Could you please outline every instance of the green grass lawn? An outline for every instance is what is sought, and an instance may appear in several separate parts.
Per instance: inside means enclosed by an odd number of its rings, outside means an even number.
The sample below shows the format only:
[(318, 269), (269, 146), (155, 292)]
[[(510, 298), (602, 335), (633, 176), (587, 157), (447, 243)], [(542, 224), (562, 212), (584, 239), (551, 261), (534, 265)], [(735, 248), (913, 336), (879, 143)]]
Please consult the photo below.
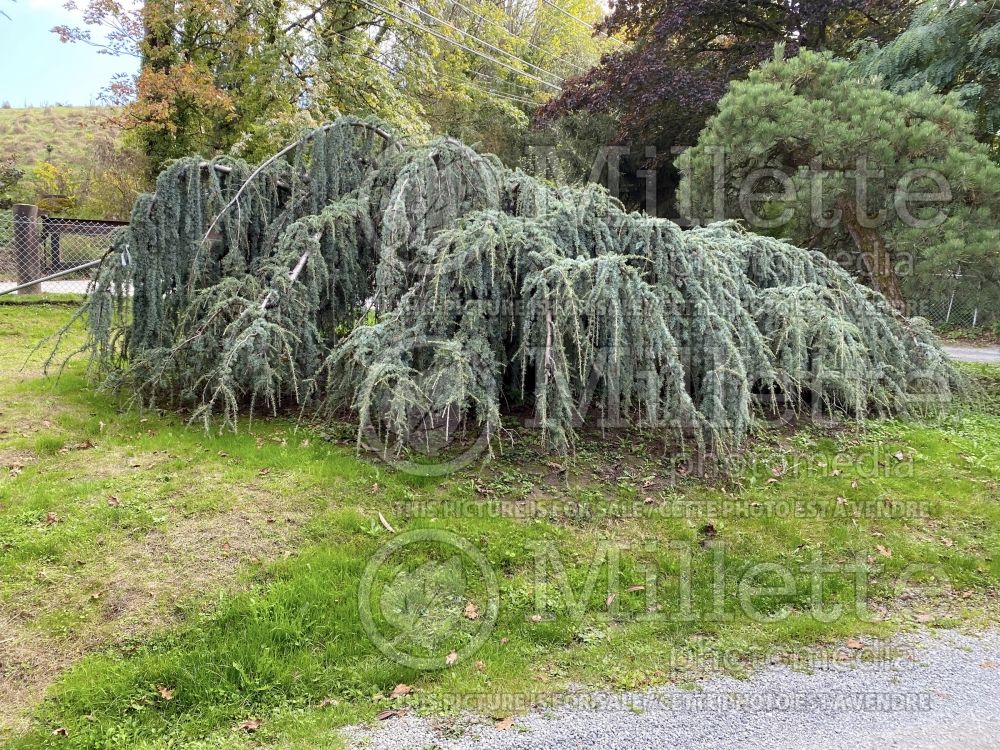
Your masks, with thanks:
[[(1000, 369), (969, 368), (977, 387), (973, 404), (935, 421), (765, 431), (742, 456), (732, 456), (730, 478), (695, 479), (646, 436), (591, 436), (568, 465), (541, 452), (531, 431), (517, 428), (501, 457), (442, 478), (413, 477), (357, 453), (349, 426), (312, 430), (287, 419), (248, 419), (237, 434), (204, 434), (179, 415), (123, 409), (114, 396), (87, 388), (84, 363), (72, 364), (58, 382), (44, 378), (34, 346), (71, 316), (66, 305), (0, 305), (0, 724), (10, 748), (309, 748), (339, 745), (338, 729), (393, 709), (452, 714), (465, 705), (498, 720), (575, 684), (631, 690), (668, 682), (684, 684), (719, 669), (741, 675), (760, 659), (822, 653), (843, 659), (904, 628), (979, 625), (995, 620), (1000, 548)], [(373, 631), (401, 652), (441, 662), (429, 670), (388, 658), (375, 642)], [(422, 530), (426, 538), (395, 550), (384, 547)], [(438, 543), (442, 531), (463, 540), (464, 550)]]

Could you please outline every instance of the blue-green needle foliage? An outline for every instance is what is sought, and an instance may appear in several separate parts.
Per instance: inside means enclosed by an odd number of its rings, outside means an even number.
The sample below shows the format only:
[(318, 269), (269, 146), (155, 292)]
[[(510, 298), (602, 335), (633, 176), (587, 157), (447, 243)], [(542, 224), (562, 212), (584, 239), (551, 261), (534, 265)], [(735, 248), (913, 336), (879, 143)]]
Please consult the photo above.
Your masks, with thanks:
[(346, 118), (310, 134), (294, 148), (256, 172), (236, 161), (180, 160), (161, 175), (155, 194), (139, 200), (131, 224), (105, 262), (87, 307), (93, 375), (145, 405), (188, 408), (197, 419), (233, 426), (240, 411), (296, 409), (316, 418), (353, 413), (362, 437), (375, 436), (385, 452), (473, 431), (493, 444), (501, 437), (501, 413), (514, 408), (530, 414), (552, 448), (569, 453), (582, 424), (663, 430), (665, 439), (716, 446), (738, 444), (752, 428), (754, 398), (782, 394), (796, 404), (854, 415), (906, 410), (915, 396), (948, 396), (959, 381), (922, 322), (906, 318), (823, 256), (722, 223), (687, 233), (668, 221), (629, 212), (599, 187), (552, 187), (449, 138), (418, 145), (399, 143), (376, 123)]

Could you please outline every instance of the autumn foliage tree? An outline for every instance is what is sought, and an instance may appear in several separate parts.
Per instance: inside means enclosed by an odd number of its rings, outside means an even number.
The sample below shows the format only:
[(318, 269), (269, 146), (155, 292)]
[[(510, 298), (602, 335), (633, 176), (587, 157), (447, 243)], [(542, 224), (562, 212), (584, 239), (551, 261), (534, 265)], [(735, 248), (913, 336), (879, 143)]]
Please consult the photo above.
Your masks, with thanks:
[[(137, 136), (156, 173), (168, 160), (196, 153), (206, 156), (227, 152), (255, 160), (308, 128), (344, 113), (377, 116), (410, 134), (446, 133), (480, 144), (511, 162), (522, 156), (520, 137), (527, 131), (531, 113), (558, 90), (563, 79), (587, 70), (598, 58), (604, 43), (553, 6), (520, 0), (498, 5), (492, 0), (426, 0), (422, 2), (323, 0), (296, 4), (285, 0), (149, 0), (140, 7), (113, 0), (87, 0), (83, 27), (57, 27), (63, 40), (98, 45), (110, 54), (135, 56), (142, 63), (139, 75), (118, 77), (109, 89), (111, 103), (121, 106), (123, 125)], [(597, 0), (572, 0), (566, 7), (595, 20), (601, 14)]]
[(141, 151), (149, 157), (153, 175), (170, 159), (193, 153), (213, 153), (231, 147), (240, 137), (253, 132), (257, 124), (293, 110), (295, 83), (286, 59), (294, 45), (283, 28), (285, 0), (151, 0), (136, 6), (109, 0), (92, 0), (82, 9), (85, 26), (54, 28), (64, 41), (89, 43), (109, 54), (135, 57), (141, 62), (139, 75), (118, 75), (107, 89), (107, 102), (120, 108), (119, 123), (132, 133)]

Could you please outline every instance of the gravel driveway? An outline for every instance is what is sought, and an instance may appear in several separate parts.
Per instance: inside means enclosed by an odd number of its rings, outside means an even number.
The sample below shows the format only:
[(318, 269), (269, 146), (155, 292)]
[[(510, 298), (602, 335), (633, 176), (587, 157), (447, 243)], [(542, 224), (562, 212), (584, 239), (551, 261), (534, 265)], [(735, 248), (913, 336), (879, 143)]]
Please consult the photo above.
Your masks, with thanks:
[(826, 660), (810, 673), (782, 666), (766, 668), (747, 680), (715, 678), (702, 682), (697, 690), (663, 689), (647, 693), (589, 696), (587, 700), (518, 718), (512, 727), (502, 732), (489, 723), (471, 722), (462, 732), (407, 714), (372, 727), (352, 730), (351, 745), (376, 750), (439, 748), (446, 750), (546, 750), (564, 748), (600, 750), (1000, 750), (1000, 631), (974, 637), (946, 631), (933, 636), (921, 636), (903, 647), (904, 657), (862, 662), (849, 666)]

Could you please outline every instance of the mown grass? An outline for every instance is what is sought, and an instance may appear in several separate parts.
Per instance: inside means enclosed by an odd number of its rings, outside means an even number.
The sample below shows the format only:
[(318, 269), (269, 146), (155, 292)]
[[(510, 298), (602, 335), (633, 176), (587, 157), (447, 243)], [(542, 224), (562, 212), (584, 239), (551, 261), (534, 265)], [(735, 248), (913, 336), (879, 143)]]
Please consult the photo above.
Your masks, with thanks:
[[(740, 674), (762, 659), (820, 646), (843, 657), (845, 639), (883, 637), (910, 626), (980, 624), (993, 616), (1000, 564), (1000, 369), (969, 368), (980, 387), (975, 407), (934, 423), (875, 422), (863, 431), (835, 427), (765, 432), (727, 478), (692, 479), (649, 441), (632, 436), (587, 440), (571, 465), (542, 453), (527, 430), (493, 463), (441, 479), (411, 477), (355, 454), (349, 428), (324, 437), (284, 419), (246, 421), (238, 434), (205, 435), (178, 415), (126, 411), (110, 396), (87, 389), (80, 364), (54, 384), (23, 358), (71, 313), (64, 306), (0, 306), (0, 598), (9, 616), (0, 655), (15, 694), (1, 695), (11, 748), (324, 747), (341, 743), (337, 729), (390, 708), (450, 714), (467, 705), (490, 717), (506, 716), (572, 683), (626, 689), (690, 680), (718, 668)], [(376, 649), (359, 616), (359, 586), (370, 558), (389, 540), (416, 529), (448, 530), (480, 549), (500, 584), (498, 621), (481, 649), (446, 669), (423, 671), (398, 664)], [(487, 610), (487, 585), (472, 575), (459, 603), (477, 605), (478, 618), (449, 619), (434, 648), (461, 651)], [(449, 563), (444, 549), (428, 543), (406, 548), (376, 579), (390, 585), (401, 572)], [(823, 577), (822, 601), (815, 600), (817, 562), (837, 569)], [(617, 585), (609, 585), (609, 549), (620, 570)], [(415, 688), (408, 696), (390, 697), (400, 682)], [(392, 629), (385, 610), (375, 613), (379, 629)]]

